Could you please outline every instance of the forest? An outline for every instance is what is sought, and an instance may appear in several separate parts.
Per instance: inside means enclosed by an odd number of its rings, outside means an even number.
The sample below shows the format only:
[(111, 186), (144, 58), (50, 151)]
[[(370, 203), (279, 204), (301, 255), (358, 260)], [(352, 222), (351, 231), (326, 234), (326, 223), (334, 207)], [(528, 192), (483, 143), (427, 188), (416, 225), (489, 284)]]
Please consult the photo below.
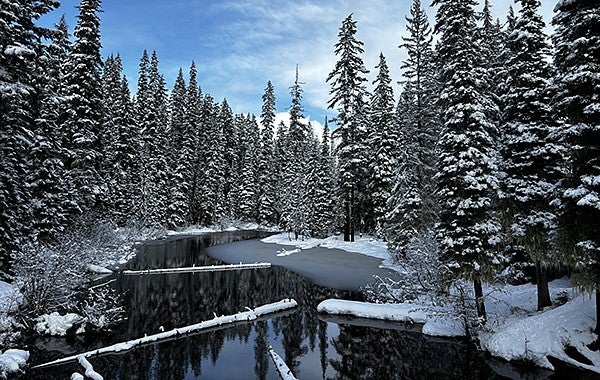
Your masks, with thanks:
[(51, 28), (39, 27), (37, 20), (60, 5), (56, 0), (0, 0), (0, 261), (2, 278), (12, 280), (19, 263), (40, 252), (64, 252), (65, 237), (96, 226), (179, 229), (189, 226), (225, 225), (238, 220), (278, 227), (299, 236), (325, 236), (339, 231), (348, 242), (364, 232), (385, 240), (396, 261), (420, 260), (429, 263), (444, 281), (463, 279), (473, 283), (478, 317), (483, 324), (486, 317), (482, 285), (508, 273), (516, 280), (529, 270), (538, 285), (538, 309), (551, 305), (547, 281), (549, 270), (569, 273), (574, 284), (599, 299), (600, 269), (600, 4), (595, 0), (561, 0), (556, 4), (552, 36), (545, 35), (539, 0), (517, 0), (504, 21), (492, 18), (489, 0), (432, 0), (437, 14), (431, 24), (421, 0), (413, 1), (400, 47), (408, 54), (402, 65), (401, 93), (394, 96), (389, 68), (383, 53), (374, 69), (377, 74), (369, 92), (358, 23), (350, 13), (341, 23), (333, 50), (337, 61), (326, 79), (331, 88), (328, 106), (337, 113), (334, 120), (326, 120), (323, 135), (316, 136), (311, 125), (304, 122), (303, 92), (300, 69), (290, 81), (290, 99), (278, 100), (289, 109), (289, 122), (275, 125), (276, 101), (272, 82), (265, 83), (261, 115), (234, 114), (226, 99), (217, 100), (201, 90), (194, 61), (169, 88), (160, 70), (157, 53), (142, 52), (136, 93), (131, 92), (118, 52), (101, 58), (100, 0), (82, 0), (72, 37), (64, 17)]

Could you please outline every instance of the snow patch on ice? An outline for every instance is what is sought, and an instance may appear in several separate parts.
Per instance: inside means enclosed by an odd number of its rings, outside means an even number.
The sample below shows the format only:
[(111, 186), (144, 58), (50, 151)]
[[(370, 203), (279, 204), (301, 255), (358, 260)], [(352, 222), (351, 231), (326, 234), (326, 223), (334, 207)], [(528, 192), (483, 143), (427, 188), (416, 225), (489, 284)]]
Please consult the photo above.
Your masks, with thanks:
[(286, 233), (281, 233), (262, 239), (261, 242), (290, 246), (294, 246), (300, 250), (304, 250), (319, 247), (331, 249), (337, 249), (349, 252), (357, 253), (372, 257), (379, 258), (383, 260), (390, 259), (389, 253), (387, 249), (387, 243), (368, 236), (360, 237), (356, 238), (355, 242), (344, 242), (343, 239), (337, 236), (331, 236), (323, 239), (306, 237), (295, 239)]

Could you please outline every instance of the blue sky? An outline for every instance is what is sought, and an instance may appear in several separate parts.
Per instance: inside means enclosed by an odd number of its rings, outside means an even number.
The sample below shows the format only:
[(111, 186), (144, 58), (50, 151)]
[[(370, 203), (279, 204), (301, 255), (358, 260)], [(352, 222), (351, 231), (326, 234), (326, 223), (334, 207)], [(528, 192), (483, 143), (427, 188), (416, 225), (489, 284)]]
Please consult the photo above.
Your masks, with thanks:
[[(333, 49), (341, 21), (351, 12), (358, 23), (357, 37), (365, 43), (364, 60), (373, 81), (379, 53), (383, 52), (387, 59), (393, 81), (401, 80), (400, 64), (406, 55), (398, 47), (405, 32), (405, 19), (413, 0), (274, 0), (105, 0), (102, 6), (101, 25), (103, 56), (119, 52), (124, 60), (124, 71), (133, 87), (136, 83), (139, 59), (144, 49), (157, 51), (160, 68), (170, 89), (181, 66), (186, 74), (192, 60), (196, 61), (201, 88), (219, 101), (226, 97), (236, 113), (260, 113), (261, 97), (268, 79), (272, 81), (276, 90), (278, 111), (283, 112), (290, 107), (289, 86), (293, 83), (295, 66), (299, 65), (300, 79), (304, 84), (304, 105), (307, 115), (317, 122), (333, 112), (326, 109), (329, 87), (324, 80), (335, 64)], [(44, 23), (54, 23), (65, 13), (72, 33), (76, 20), (78, 0), (63, 0), (58, 11), (44, 17)], [(511, 0), (490, 0), (495, 16), (503, 20)], [(542, 12), (548, 24), (551, 17), (555, 0), (542, 0)], [(431, 21), (435, 13), (429, 6), (430, 0), (422, 0)]]

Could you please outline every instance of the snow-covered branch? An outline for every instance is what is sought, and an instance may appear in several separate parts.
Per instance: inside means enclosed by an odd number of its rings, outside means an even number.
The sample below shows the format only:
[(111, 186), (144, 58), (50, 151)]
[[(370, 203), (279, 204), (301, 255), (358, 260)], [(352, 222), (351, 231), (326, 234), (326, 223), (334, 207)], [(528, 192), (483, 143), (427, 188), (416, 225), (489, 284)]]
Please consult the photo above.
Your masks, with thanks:
[(116, 344), (102, 348), (72, 356), (67, 357), (32, 367), (38, 369), (78, 360), (79, 356), (88, 357), (96, 356), (108, 353), (115, 353), (132, 350), (140, 346), (150, 343), (167, 340), (176, 337), (187, 335), (202, 330), (243, 321), (254, 321), (260, 316), (290, 309), (297, 306), (297, 302), (293, 299), (283, 299), (281, 301), (257, 307), (247, 311), (225, 316), (216, 317), (211, 320), (205, 321), (192, 325), (171, 330)]
[(272, 263), (263, 263), (243, 264), (238, 264), (216, 265), (209, 266), (189, 267), (173, 268), (138, 270), (129, 270), (123, 271), (123, 274), (128, 275), (160, 274), (186, 273), (203, 272), (209, 272), (224, 271), (248, 269), (253, 269), (270, 268)]

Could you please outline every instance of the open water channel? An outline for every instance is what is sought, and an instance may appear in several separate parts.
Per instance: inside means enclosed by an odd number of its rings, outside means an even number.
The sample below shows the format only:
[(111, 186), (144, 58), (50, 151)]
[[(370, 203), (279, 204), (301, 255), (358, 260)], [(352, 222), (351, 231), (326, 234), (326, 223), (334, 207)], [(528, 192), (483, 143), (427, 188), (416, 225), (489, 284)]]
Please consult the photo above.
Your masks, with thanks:
[[(281, 356), (299, 379), (487, 379), (519, 376), (512, 367), (483, 358), (482, 354), (461, 341), (424, 337), (415, 326), (362, 320), (326, 317), (318, 314), (315, 307), (323, 300), (332, 297), (354, 300), (362, 299), (358, 288), (371, 278), (372, 272), (382, 276), (389, 274), (369, 262), (367, 257), (334, 251), (305, 251), (313, 257), (309, 260), (293, 255), (280, 258), (275, 255), (278, 246), (264, 244), (257, 240), (238, 242), (256, 236), (256, 232), (228, 232), (196, 237), (180, 237), (147, 243), (141, 246), (137, 257), (127, 265), (129, 269), (164, 268), (223, 264), (225, 259), (229, 263), (264, 261), (269, 254), (275, 265), (271, 268), (236, 271), (127, 276), (116, 273), (114, 285), (123, 295), (127, 318), (114, 333), (101, 337), (41, 338), (36, 340), (31, 348), (33, 365), (112, 344), (211, 319), (216, 315), (227, 315), (286, 298), (293, 298), (300, 304), (296, 309), (260, 318), (253, 322), (227, 326), (138, 348), (131, 351), (90, 358), (95, 370), (108, 379), (279, 379), (268, 353), (269, 345)], [(33, 379), (69, 379), (72, 373), (81, 369), (76, 362), (39, 370), (31, 370), (26, 377)], [(530, 378), (539, 378), (540, 374), (532, 373)]]

